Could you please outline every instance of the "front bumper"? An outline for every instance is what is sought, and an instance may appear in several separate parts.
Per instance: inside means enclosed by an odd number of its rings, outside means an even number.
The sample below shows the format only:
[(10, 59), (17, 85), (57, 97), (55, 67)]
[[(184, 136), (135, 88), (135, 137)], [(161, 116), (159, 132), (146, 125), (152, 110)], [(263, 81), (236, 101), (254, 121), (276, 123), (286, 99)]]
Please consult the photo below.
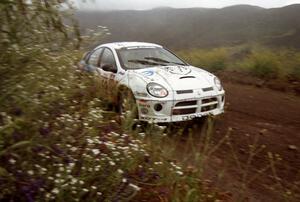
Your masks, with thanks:
[(137, 103), (139, 112), (139, 120), (144, 121), (155, 123), (178, 122), (191, 120), (195, 118), (211, 115), (216, 115), (220, 114), (224, 112), (225, 94), (224, 91), (221, 91), (208, 94), (204, 94), (200, 96), (190, 95), (192, 96), (174, 96), (174, 100), (161, 101), (158, 99), (153, 100), (137, 99)]

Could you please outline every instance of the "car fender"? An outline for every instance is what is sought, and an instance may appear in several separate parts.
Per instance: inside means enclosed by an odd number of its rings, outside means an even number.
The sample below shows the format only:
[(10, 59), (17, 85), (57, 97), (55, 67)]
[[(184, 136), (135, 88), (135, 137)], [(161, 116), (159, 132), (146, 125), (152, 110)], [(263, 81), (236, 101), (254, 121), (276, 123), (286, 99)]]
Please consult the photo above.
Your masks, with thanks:
[(128, 88), (130, 88), (136, 99), (141, 99), (146, 98), (150, 96), (147, 91), (147, 85), (149, 82), (147, 79), (138, 73), (132, 71), (128, 71)]

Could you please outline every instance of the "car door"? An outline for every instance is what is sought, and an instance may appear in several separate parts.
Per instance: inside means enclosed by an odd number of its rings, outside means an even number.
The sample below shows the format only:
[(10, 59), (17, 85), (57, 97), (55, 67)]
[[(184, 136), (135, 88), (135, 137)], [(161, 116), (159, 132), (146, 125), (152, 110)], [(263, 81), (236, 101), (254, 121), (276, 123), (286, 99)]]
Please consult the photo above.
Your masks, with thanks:
[(108, 48), (104, 48), (103, 52), (101, 55), (100, 62), (101, 76), (107, 79), (110, 79), (115, 80), (116, 76), (118, 72), (118, 68), (116, 62), (113, 52)]
[(99, 48), (95, 50), (90, 54), (89, 55), (89, 56), (86, 61), (86, 64), (84, 70), (88, 71), (89, 72), (94, 72), (98, 70), (99, 67), (100, 69), (100, 57), (103, 51), (103, 48)]

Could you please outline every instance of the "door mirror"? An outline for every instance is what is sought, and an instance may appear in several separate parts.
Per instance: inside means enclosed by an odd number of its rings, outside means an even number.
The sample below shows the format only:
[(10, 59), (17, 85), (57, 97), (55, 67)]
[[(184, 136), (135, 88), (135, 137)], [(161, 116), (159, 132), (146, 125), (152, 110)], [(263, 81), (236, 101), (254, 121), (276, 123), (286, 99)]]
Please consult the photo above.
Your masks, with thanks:
[(112, 73), (117, 73), (117, 69), (111, 64), (104, 64), (101, 68), (105, 71), (114, 72)]

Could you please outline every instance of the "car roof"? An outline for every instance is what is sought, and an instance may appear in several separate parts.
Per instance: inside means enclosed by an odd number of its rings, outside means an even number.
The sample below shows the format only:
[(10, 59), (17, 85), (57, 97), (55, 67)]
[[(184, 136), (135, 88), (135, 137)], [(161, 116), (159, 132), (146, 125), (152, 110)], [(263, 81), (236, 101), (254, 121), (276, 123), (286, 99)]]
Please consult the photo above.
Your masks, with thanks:
[(134, 47), (163, 47), (160, 45), (152, 43), (140, 42), (115, 42), (113, 43), (109, 43), (103, 44), (97, 47), (97, 48), (105, 46), (105, 47), (109, 47), (115, 49), (127, 48)]

